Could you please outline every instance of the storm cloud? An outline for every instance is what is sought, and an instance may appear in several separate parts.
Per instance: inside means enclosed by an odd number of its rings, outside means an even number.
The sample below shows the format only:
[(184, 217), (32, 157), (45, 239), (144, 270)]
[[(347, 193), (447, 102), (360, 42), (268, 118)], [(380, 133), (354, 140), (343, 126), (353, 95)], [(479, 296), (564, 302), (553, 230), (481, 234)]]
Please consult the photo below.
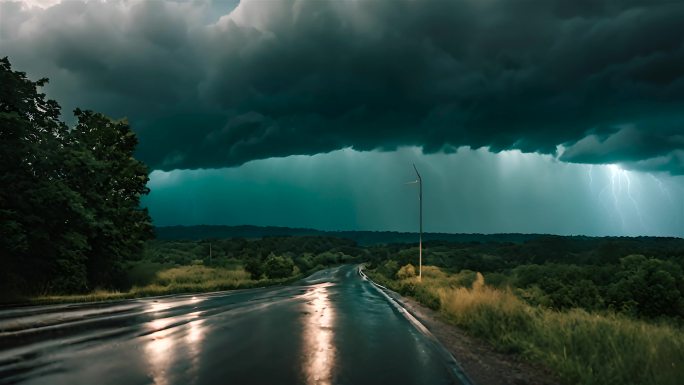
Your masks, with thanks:
[(684, 3), (671, 1), (601, 0), (377, 1), (242, 1), (238, 4), (158, 1), (66, 2), (43, 8), (12, 2), (0, 2), (0, 54), (9, 56), (14, 66), (35, 76), (52, 78), (47, 93), (68, 108), (93, 108), (117, 117), (128, 116), (141, 139), (140, 157), (156, 170), (233, 167), (255, 159), (327, 152), (343, 148), (359, 150), (393, 150), (403, 146), (420, 146), (425, 153), (452, 152), (463, 146), (500, 151), (513, 149), (556, 156), (563, 162), (598, 164), (620, 163), (625, 168), (684, 175)]

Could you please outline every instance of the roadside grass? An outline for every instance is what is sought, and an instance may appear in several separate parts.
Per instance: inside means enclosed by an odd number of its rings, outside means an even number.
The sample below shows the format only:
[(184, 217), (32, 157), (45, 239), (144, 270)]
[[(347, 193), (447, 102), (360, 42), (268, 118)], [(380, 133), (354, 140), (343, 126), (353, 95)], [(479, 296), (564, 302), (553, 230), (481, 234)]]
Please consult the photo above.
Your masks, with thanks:
[(490, 341), (498, 351), (519, 354), (530, 360), (542, 363), (556, 372), (565, 384), (601, 385), (643, 385), (648, 384), (669, 385), (681, 384), (684, 377), (684, 331), (678, 327), (664, 322), (656, 323), (648, 322), (610, 313), (589, 313), (583, 310), (555, 311), (527, 304), (508, 289), (499, 289), (486, 285), (482, 275), (471, 272), (448, 274), (435, 267), (423, 267), (423, 281), (419, 283), (416, 278), (392, 280), (377, 274), (371, 274), (372, 278), (402, 294), (412, 296), (427, 306), (438, 309), (447, 321), (462, 328), (474, 336)]
[(264, 279), (254, 280), (250, 278), (250, 274), (241, 267), (230, 268), (210, 267), (199, 265), (191, 265), (169, 268), (162, 268), (152, 275), (151, 279), (147, 279), (147, 283), (143, 285), (134, 285), (130, 290), (123, 292), (118, 291), (96, 290), (89, 293), (74, 295), (54, 295), (34, 297), (27, 300), (31, 304), (39, 304), (106, 301), (175, 294), (207, 292), (250, 288), (267, 286), (288, 283), (301, 277), (297, 275), (281, 279)]

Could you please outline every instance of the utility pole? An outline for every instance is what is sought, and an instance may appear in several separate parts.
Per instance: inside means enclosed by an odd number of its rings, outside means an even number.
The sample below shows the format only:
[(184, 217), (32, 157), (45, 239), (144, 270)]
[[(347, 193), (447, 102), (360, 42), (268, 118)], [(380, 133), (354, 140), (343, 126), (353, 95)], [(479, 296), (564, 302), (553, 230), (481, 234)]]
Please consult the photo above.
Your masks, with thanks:
[(413, 167), (417, 175), (418, 179), (412, 182), (408, 182), (407, 184), (419, 184), (419, 281), (422, 281), (422, 234), (423, 230), (422, 221), (422, 178), (417, 169), (414, 163)]
[(419, 243), (419, 281), (422, 281), (422, 234), (423, 230), (422, 221), (422, 179), (414, 163), (413, 165), (414, 169), (418, 177), (419, 185)]

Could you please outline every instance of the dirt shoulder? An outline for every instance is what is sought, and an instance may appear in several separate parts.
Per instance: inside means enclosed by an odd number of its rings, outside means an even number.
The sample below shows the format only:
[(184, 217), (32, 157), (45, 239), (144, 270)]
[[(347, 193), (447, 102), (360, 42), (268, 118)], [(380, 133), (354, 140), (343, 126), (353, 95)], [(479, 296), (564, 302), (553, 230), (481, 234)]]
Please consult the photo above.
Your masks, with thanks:
[(435, 311), (423, 306), (412, 298), (400, 297), (398, 299), (406, 309), (422, 322), (453, 356), (461, 365), (465, 372), (476, 385), (556, 385), (560, 382), (546, 369), (541, 366), (535, 365), (525, 361), (514, 355), (496, 352), (492, 346), (486, 342), (468, 335), (461, 329), (444, 321), (441, 315)]

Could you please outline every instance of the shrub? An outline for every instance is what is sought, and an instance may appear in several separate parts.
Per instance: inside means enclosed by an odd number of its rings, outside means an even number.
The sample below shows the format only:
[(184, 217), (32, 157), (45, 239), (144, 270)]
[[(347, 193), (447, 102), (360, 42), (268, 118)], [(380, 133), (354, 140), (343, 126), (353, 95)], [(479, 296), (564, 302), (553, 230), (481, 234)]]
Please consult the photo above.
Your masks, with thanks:
[(422, 276), (425, 278), (445, 279), (447, 278), (447, 274), (440, 270), (438, 267), (434, 266), (427, 265), (423, 265), (422, 268)]
[(457, 274), (455, 275), (456, 281), (457, 286), (467, 287), (471, 287), (476, 280), (479, 273), (465, 269), (467, 270), (462, 270)]
[(399, 266), (397, 262), (393, 260), (389, 260), (379, 267), (379, 272), (386, 277), (395, 277), (399, 269)]
[(487, 273), (485, 276), (487, 284), (487, 285), (499, 288), (504, 288), (509, 284), (509, 280), (507, 276), (505, 274), (499, 273)]
[(441, 300), (437, 292), (431, 288), (423, 285), (418, 285), (415, 290), (414, 297), (420, 302), (426, 306), (434, 310), (439, 310), (441, 307)]
[(411, 264), (410, 263), (401, 267), (397, 273), (396, 276), (399, 280), (415, 277), (416, 275), (416, 271), (415, 267)]
[(294, 263), (290, 257), (276, 256), (272, 254), (264, 261), (264, 272), (268, 278), (274, 279), (275, 278), (283, 278), (290, 277), (293, 273), (295, 267)]
[(258, 257), (250, 257), (246, 262), (244, 268), (250, 275), (253, 280), (259, 280), (264, 273), (264, 268), (262, 263)]

